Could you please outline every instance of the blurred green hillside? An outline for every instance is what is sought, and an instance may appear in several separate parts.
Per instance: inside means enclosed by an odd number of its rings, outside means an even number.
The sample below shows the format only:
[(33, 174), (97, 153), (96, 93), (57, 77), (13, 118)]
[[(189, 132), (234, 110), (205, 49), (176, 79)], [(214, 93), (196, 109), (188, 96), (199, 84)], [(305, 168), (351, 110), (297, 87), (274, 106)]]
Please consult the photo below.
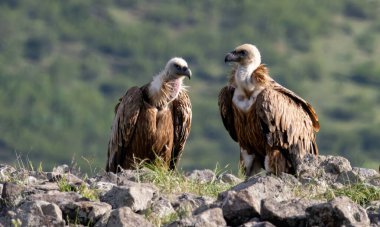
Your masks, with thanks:
[(160, 71), (170, 57), (181, 56), (187, 60), (193, 72), (193, 80), (184, 82), (188, 85), (193, 105), (193, 126), (181, 164), (183, 168), (214, 168), (217, 161), (222, 166), (229, 164), (235, 172), (239, 157), (238, 145), (232, 141), (223, 127), (217, 107), (217, 96), (220, 88), (227, 83), (229, 67), (223, 63), (224, 55), (241, 43), (254, 43), (261, 50), (263, 62), (267, 64), (276, 80), (311, 102), (320, 117), (321, 131), (317, 134), (321, 154), (338, 154), (349, 158), (354, 165), (377, 168), (380, 162), (380, 1), (346, 0), (274, 1), (209, 1), (85, 0), (78, 1), (72, 0), (59, 1), (43, 0), (1, 0), (0, 6), (0, 162), (15, 162), (17, 155), (47, 167), (75, 160), (83, 169), (104, 168), (106, 159), (106, 149), (116, 101), (131, 86), (144, 84), (151, 80), (152, 76)]

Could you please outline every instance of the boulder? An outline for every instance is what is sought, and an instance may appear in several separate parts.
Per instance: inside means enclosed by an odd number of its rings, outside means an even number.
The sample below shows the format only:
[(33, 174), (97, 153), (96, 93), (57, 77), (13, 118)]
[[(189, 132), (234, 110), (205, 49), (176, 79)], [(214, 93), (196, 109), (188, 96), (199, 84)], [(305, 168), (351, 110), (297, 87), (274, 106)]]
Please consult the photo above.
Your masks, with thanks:
[(10, 180), (11, 175), (16, 172), (16, 169), (14, 167), (4, 164), (0, 164), (0, 183), (6, 182)]
[(22, 194), (26, 187), (22, 185), (14, 183), (8, 182), (3, 183), (2, 194), (1, 196), (4, 202), (7, 207), (13, 207), (18, 205), (22, 199)]
[(149, 222), (142, 216), (133, 212), (129, 207), (122, 207), (111, 211), (109, 211), (104, 215), (102, 217), (95, 225), (95, 227), (107, 227), (111, 226), (126, 227), (153, 227), (153, 225)]
[(239, 178), (232, 174), (226, 173), (224, 173), (218, 176), (218, 180), (222, 183), (234, 184), (235, 185), (240, 183), (244, 181), (243, 180)]
[(376, 226), (380, 226), (380, 200), (378, 201), (374, 201), (369, 204), (366, 210), (367, 210), (367, 214), (370, 220), (371, 224)]
[(312, 205), (320, 203), (320, 202), (303, 199), (294, 199), (283, 201), (278, 201), (274, 199), (266, 199), (262, 201), (261, 208), (261, 219), (272, 223), (277, 226), (291, 227), (292, 226), (306, 226), (307, 220), (307, 215), (305, 210)]
[(276, 227), (273, 224), (267, 221), (260, 221), (260, 219), (258, 218), (252, 218), (252, 219), (245, 223), (239, 226), (240, 227)]
[(134, 211), (141, 211), (147, 209), (158, 190), (155, 186), (147, 184), (140, 184), (136, 183), (132, 186), (114, 186), (111, 190), (107, 192), (102, 196), (100, 198), (101, 202), (105, 202), (111, 205), (113, 209), (115, 209), (126, 206), (131, 208)]
[(171, 203), (167, 198), (163, 197), (159, 197), (157, 200), (153, 201), (153, 202), (150, 208), (150, 212), (156, 217), (162, 218), (169, 215), (173, 213), (175, 213), (175, 211)]
[(214, 208), (202, 212), (193, 216), (182, 219), (183, 220), (176, 221), (168, 225), (168, 227), (174, 227), (201, 226), (216, 227), (223, 226), (227, 226), (227, 224), (223, 216), (223, 211), (219, 208)]
[(69, 219), (71, 224), (72, 223), (76, 223), (81, 224), (86, 226), (90, 225), (94, 225), (104, 214), (108, 212), (112, 209), (111, 205), (102, 202), (84, 201), (79, 201), (77, 202), (71, 202), (64, 204), (61, 205), (62, 210), (64, 217)]
[[(201, 207), (207, 207), (206, 210), (208, 206), (215, 202), (215, 199), (205, 196), (198, 196), (193, 194), (187, 193), (183, 193), (173, 199), (172, 204), (172, 205), (175, 210), (181, 217), (185, 217), (189, 215), (196, 210)], [(204, 210), (203, 208), (202, 211)]]
[(186, 174), (186, 177), (191, 180), (196, 181), (200, 183), (209, 183), (215, 181), (216, 177), (215, 173), (211, 170), (207, 169), (203, 170), (194, 170)]
[(72, 202), (76, 202), (80, 201), (84, 199), (82, 196), (75, 192), (70, 192), (50, 191), (46, 191), (48, 192), (39, 193), (30, 195), (25, 198), (29, 201), (40, 200), (41, 200), (56, 204), (59, 206)]
[(326, 203), (322, 203), (306, 208), (307, 217), (307, 221), (308, 226), (369, 226), (370, 222), (365, 210), (360, 205), (356, 204), (346, 197), (338, 197)]
[(274, 176), (257, 176), (251, 178), (244, 182), (218, 195), (218, 201), (220, 201), (224, 216), (229, 225), (239, 225), (244, 223), (254, 217), (259, 217), (261, 210), (261, 200), (271, 198), (280, 201), (286, 200), (292, 197), (292, 192), (291, 187), (279, 178)]
[(117, 186), (116, 184), (108, 182), (100, 181), (96, 182), (94, 182), (92, 183), (92, 187), (97, 190), (100, 196), (103, 196), (115, 186)]
[(14, 214), (10, 213), (11, 219), (15, 220), (19, 219), (23, 227), (24, 226), (64, 226), (65, 223), (62, 217), (62, 212), (56, 204), (47, 202), (45, 201), (37, 200), (35, 201), (27, 201), (21, 204), (19, 208), (17, 208)]

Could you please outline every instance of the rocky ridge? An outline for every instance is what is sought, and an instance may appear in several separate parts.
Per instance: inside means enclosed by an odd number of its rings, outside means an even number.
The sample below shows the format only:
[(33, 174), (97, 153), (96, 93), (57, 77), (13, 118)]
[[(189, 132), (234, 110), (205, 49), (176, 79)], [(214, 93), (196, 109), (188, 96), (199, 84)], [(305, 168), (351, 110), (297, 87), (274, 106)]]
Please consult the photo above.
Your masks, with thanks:
[[(212, 170), (195, 170), (186, 174), (187, 179), (204, 184), (212, 182), (231, 185), (230, 189), (220, 192), (216, 198), (189, 193), (163, 192), (154, 184), (141, 180), (147, 170), (127, 170), (117, 174), (103, 173), (91, 178), (83, 178), (65, 165), (54, 168), (52, 172), (19, 170), (7, 165), (0, 165), (0, 187), (1, 197), (0, 226), (148, 226), (312, 226), (380, 226), (380, 195), (376, 193), (380, 193), (380, 175), (376, 170), (352, 167), (346, 158), (335, 156), (320, 156), (316, 157), (306, 157), (299, 169), (297, 177), (286, 174), (278, 176), (259, 174), (243, 181), (231, 174), (225, 173), (216, 176)], [(335, 190), (358, 184), (375, 193), (375, 200), (356, 203), (346, 196), (332, 195)]]

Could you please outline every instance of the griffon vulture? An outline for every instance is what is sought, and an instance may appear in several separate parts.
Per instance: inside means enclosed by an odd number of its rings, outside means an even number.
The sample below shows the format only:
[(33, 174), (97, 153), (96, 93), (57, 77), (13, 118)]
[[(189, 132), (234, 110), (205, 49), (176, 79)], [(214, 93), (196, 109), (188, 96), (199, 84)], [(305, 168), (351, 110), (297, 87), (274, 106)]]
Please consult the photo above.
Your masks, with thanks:
[(261, 55), (256, 46), (249, 44), (239, 46), (225, 56), (225, 62), (232, 62), (233, 65), (229, 84), (220, 90), (218, 103), (223, 123), (233, 140), (239, 143), (240, 149), (240, 162), (244, 169), (246, 176), (250, 176), (258, 172), (263, 168), (268, 172), (276, 174), (283, 172), (295, 174), (299, 163), (307, 153), (318, 155), (318, 150), (316, 142), (316, 134), (320, 127), (316, 113), (311, 105), (293, 92), (279, 84), (270, 77), (267, 67), (261, 63)]
[(120, 168), (127, 169), (131, 169), (135, 168), (136, 161), (139, 162), (145, 160), (152, 162), (157, 157), (161, 158), (170, 169), (174, 169), (184, 149), (185, 143), (190, 131), (192, 114), (191, 109), (191, 102), (183, 84), (183, 79), (186, 77), (191, 78), (191, 72), (185, 59), (175, 57), (169, 60), (166, 65), (163, 71), (156, 75), (151, 82), (141, 87), (133, 87), (128, 90), (124, 96), (120, 98), (118, 103), (115, 108), (115, 114), (108, 146), (108, 159), (106, 167), (106, 171), (119, 172)]

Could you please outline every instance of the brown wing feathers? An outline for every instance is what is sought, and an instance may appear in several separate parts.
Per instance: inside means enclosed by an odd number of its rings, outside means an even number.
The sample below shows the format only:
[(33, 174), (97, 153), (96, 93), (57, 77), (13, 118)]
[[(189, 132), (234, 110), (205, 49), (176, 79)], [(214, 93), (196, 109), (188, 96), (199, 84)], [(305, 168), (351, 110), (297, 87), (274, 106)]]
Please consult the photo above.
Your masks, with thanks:
[(235, 129), (234, 120), (234, 115), (232, 106), (232, 102), (233, 94), (235, 89), (231, 86), (226, 86), (220, 91), (218, 99), (218, 103), (223, 124), (229, 133), (232, 139), (238, 142), (238, 140)]
[(123, 160), (122, 148), (127, 146), (133, 134), (141, 106), (143, 102), (141, 89), (137, 87), (131, 87), (126, 93), (123, 97), (119, 99), (119, 103), (115, 106), (115, 116), (112, 127), (111, 136), (109, 141), (108, 152), (108, 159), (106, 167), (106, 171), (111, 171), (116, 172), (118, 167)]
[(173, 105), (174, 137), (174, 142), (172, 154), (172, 158), (170, 162), (169, 168), (174, 170), (182, 154), (186, 140), (190, 132), (192, 115), (191, 108), (191, 104), (190, 99), (186, 92), (180, 92), (179, 97), (173, 101)]

